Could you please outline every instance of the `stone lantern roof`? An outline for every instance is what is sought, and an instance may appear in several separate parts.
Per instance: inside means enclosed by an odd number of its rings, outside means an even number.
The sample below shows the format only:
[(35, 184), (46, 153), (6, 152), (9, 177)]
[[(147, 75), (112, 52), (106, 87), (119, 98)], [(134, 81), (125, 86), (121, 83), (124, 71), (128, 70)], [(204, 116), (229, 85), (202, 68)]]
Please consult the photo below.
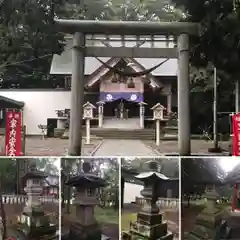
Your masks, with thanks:
[(47, 178), (48, 176), (45, 172), (41, 171), (38, 171), (35, 163), (32, 163), (31, 165), (30, 163), (29, 170), (22, 178), (25, 180), (32, 179), (37, 179), (42, 180)]
[(71, 177), (66, 183), (66, 185), (67, 185), (75, 187), (80, 186), (88, 188), (96, 188), (103, 187), (107, 185), (105, 180), (90, 172), (91, 168), (91, 166), (89, 162), (84, 162), (83, 165), (83, 172), (81, 172), (76, 176)]

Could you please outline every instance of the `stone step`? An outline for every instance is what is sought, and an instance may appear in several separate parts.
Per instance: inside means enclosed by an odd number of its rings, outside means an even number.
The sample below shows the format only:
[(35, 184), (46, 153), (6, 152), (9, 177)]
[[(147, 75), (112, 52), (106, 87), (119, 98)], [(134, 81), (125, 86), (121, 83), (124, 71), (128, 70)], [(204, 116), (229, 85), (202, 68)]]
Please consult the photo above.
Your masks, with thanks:
[(98, 129), (91, 129), (91, 134), (93, 134), (93, 135), (107, 139), (134, 139), (147, 140), (151, 140), (155, 139), (155, 130), (153, 129), (142, 129), (136, 130), (112, 129), (100, 129), (96, 128)]
[(164, 132), (167, 134), (173, 135), (177, 135), (178, 133), (178, 127), (176, 126), (167, 126), (165, 127), (164, 128)]

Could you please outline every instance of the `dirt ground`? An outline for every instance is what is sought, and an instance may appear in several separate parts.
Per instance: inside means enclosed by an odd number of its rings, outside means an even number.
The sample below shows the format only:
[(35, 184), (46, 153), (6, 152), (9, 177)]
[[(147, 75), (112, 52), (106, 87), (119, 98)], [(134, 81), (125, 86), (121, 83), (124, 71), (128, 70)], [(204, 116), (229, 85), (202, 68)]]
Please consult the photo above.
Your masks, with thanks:
[[(227, 141), (220, 141), (219, 144), (220, 147), (225, 150), (225, 152), (217, 154), (215, 152), (214, 154), (208, 153), (208, 149), (213, 147), (214, 146), (212, 141), (200, 140), (196, 140), (192, 139), (191, 142), (191, 150), (192, 154), (197, 154), (210, 155), (224, 155), (224, 156), (228, 155), (229, 146), (229, 142)], [(159, 153), (168, 154), (177, 154), (178, 152), (178, 142), (176, 141), (162, 141), (160, 142), (160, 146), (156, 146), (155, 142), (153, 141), (145, 141), (146, 145), (150, 146), (152, 148), (156, 149)]]
[[(37, 137), (26, 137), (26, 154), (24, 155), (31, 156), (63, 156), (67, 154), (68, 144), (68, 140), (64, 139), (50, 138), (43, 140), (41, 136)], [(151, 148), (154, 149), (161, 154), (171, 154), (175, 155), (178, 151), (178, 141), (162, 141), (158, 147), (157, 147), (153, 141), (144, 141), (145, 144)], [(199, 140), (191, 140), (191, 148), (193, 154), (209, 154), (208, 151), (209, 148), (213, 147), (213, 143), (211, 141)], [(93, 154), (99, 145), (101, 140), (94, 137), (90, 145), (86, 145), (84, 140), (83, 143), (83, 150), (82, 155), (88, 156)], [(0, 136), (0, 154), (3, 155), (5, 143), (4, 136)], [(223, 149), (227, 150), (229, 146), (229, 142), (220, 142), (219, 144)], [(226, 152), (218, 155), (228, 155), (228, 153)]]

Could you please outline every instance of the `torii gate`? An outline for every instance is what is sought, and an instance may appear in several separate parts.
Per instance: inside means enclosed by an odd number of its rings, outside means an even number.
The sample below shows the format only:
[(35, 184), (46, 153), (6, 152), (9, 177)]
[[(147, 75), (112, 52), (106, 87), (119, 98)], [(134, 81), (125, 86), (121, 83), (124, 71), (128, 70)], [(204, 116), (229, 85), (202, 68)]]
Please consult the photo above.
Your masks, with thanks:
[[(82, 141), (82, 107), (84, 103), (84, 77), (85, 57), (113, 57), (124, 58), (128, 57), (137, 58), (178, 58), (178, 142), (180, 155), (191, 155), (190, 132), (190, 111), (189, 88), (189, 35), (199, 35), (199, 26), (197, 23), (177, 22), (143, 22), (121, 21), (106, 21), (84, 20), (70, 20), (56, 19), (55, 24), (59, 31), (64, 33), (73, 34), (73, 39), (72, 60), (73, 64), (72, 69), (71, 92), (71, 114), (70, 119), (69, 142), (68, 154), (71, 156), (77, 156), (81, 155)], [(151, 36), (158, 35), (170, 35), (177, 36), (178, 40), (177, 48), (142, 48), (120, 47), (98, 47), (85, 45), (85, 34), (128, 35), (137, 35), (135, 36), (147, 35)]]

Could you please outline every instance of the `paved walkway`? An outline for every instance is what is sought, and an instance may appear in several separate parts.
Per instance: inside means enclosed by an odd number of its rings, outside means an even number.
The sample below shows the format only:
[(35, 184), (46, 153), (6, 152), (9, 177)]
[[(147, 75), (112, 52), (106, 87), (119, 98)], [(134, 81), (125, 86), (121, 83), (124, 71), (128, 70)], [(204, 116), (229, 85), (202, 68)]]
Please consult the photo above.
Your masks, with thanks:
[(142, 141), (138, 140), (116, 140), (111, 139), (107, 140), (104, 140), (102, 144), (99, 148), (95, 153), (94, 156), (158, 156), (158, 154), (154, 152), (151, 148), (147, 147)]
[[(68, 140), (64, 139), (51, 138), (43, 140), (42, 139), (41, 137), (27, 137), (26, 140), (26, 156), (63, 156), (67, 155), (68, 145)], [(92, 138), (90, 146), (85, 144), (85, 140), (83, 140), (83, 144), (82, 155), (87, 156), (91, 155), (95, 148), (101, 143), (101, 139), (93, 139)], [(3, 151), (4, 151), (4, 147), (5, 141), (3, 136), (0, 136), (0, 155), (2, 150)]]

